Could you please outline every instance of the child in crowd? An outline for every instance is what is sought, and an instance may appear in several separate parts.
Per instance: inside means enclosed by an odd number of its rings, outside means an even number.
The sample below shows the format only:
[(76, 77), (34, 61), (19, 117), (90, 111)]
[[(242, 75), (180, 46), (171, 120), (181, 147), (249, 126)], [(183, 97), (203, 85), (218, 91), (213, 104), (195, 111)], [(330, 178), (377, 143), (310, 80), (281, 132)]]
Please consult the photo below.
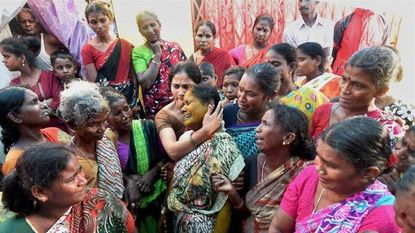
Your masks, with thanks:
[(54, 74), (59, 79), (61, 84), (62, 84), (62, 90), (67, 88), (66, 87), (73, 81), (79, 81), (81, 80), (77, 77), (78, 71), (78, 66), (75, 60), (69, 52), (70, 51), (64, 50), (58, 50), (51, 55), (50, 59)]
[(239, 85), (240, 80), (246, 69), (244, 67), (240, 66), (234, 66), (236, 67), (232, 67), (225, 71), (223, 79), (223, 92), (226, 99), (225, 100), (225, 104), (230, 103), (235, 103), (237, 100), (237, 93)]
[(217, 78), (218, 78), (216, 73), (215, 72), (214, 66), (210, 63), (207, 62), (203, 62), (199, 64), (199, 68), (202, 76), (201, 83), (202, 84), (207, 84), (212, 86), (216, 86)]
[(395, 217), (397, 224), (403, 229), (402, 233), (415, 233), (415, 213), (413, 210), (415, 207), (415, 167), (411, 167), (413, 168), (408, 169), (401, 179), (396, 185), (395, 190), (396, 188), (396, 194), (395, 210), (396, 214)]

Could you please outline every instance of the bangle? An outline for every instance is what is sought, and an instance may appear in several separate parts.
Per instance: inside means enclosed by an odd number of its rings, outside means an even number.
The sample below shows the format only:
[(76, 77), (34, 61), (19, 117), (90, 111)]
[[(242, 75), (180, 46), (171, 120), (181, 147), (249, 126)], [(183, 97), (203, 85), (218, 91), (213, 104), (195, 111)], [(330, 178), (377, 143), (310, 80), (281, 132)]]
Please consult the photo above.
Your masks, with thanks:
[(160, 65), (161, 63), (162, 62), (158, 62), (154, 60), (151, 60), (151, 63), (156, 63), (154, 64)]
[(189, 139), (193, 146), (194, 145), (196, 148), (198, 145), (199, 144), (195, 141), (194, 140), (192, 136), (194, 132), (190, 133)]
[(241, 209), (243, 207), (244, 203), (243, 199), (238, 206), (234, 206), (234, 209)]

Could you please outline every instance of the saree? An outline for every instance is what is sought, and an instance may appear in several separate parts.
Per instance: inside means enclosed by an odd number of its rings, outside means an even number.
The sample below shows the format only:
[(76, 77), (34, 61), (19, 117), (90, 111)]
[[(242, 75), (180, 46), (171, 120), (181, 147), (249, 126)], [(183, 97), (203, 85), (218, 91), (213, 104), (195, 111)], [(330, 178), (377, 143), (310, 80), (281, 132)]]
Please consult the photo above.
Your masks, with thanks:
[(230, 53), (234, 60), (236, 65), (239, 65), (248, 68), (256, 64), (263, 62), (265, 55), (269, 49), (269, 45), (264, 48), (258, 53), (254, 55), (249, 59), (247, 59), (246, 54), (246, 47), (250, 45), (241, 45), (237, 47), (230, 50)]
[[(156, 129), (153, 120), (133, 120), (132, 123), (130, 151), (127, 166), (126, 174), (135, 174), (142, 176), (156, 166), (163, 159), (162, 155), (164, 154), (160, 146)], [(157, 232), (159, 213), (167, 186), (161, 178), (158, 178), (153, 184), (151, 193), (146, 194), (142, 194), (140, 201), (140, 210), (136, 217), (139, 222), (140, 233), (146, 233)]]
[(219, 173), (225, 175), (231, 181), (235, 180), (245, 165), (243, 158), (229, 134), (222, 132), (217, 132), (211, 138), (204, 142), (191, 152), (179, 160), (176, 164), (170, 192), (167, 199), (168, 207), (173, 213), (174, 225), (174, 232), (213, 232), (215, 227), (215, 219), (217, 214), (223, 207), (228, 197), (223, 193), (218, 193), (213, 189), (210, 176), (214, 173)]
[[(146, 90), (143, 89), (143, 94), (146, 119), (154, 119), (155, 115), (166, 105), (171, 102), (172, 98), (173, 98), (170, 89), (169, 75), (178, 62), (186, 60), (186, 56), (179, 44), (162, 40), (160, 40), (161, 48), (160, 64), (158, 73), (156, 78), (152, 85)], [(132, 54), (132, 61), (135, 73), (140, 73), (146, 71), (151, 63), (154, 53), (144, 44), (143, 44), (133, 49)]]
[(278, 168), (254, 186), (246, 195), (245, 200), (246, 204), (252, 215), (246, 220), (245, 232), (256, 233), (267, 232), (274, 215), (277, 211), (286, 187), (301, 170), (305, 167), (306, 163), (297, 157), (291, 158), (284, 164)]
[(330, 100), (338, 96), (339, 96), (340, 92), (340, 84), (339, 84), (341, 77), (331, 73), (323, 73), (323, 74), (317, 77), (306, 83), (305, 84), (300, 81), (295, 83), (299, 83), (303, 84), (302, 87), (305, 87), (312, 88), (319, 91), (325, 95)]
[(138, 91), (136, 85), (131, 63), (131, 54), (133, 47), (129, 42), (123, 39), (117, 39), (103, 52), (97, 49), (90, 44), (86, 44), (82, 50), (83, 61), (84, 65), (93, 64), (95, 65), (97, 72), (96, 83), (104, 87), (108, 86), (112, 87), (125, 96), (129, 105), (132, 106), (137, 106), (137, 100)]
[[(111, 232), (130, 233), (134, 232), (134, 219), (120, 200), (109, 195), (98, 192), (96, 188), (88, 192), (86, 199), (81, 202), (76, 204), (75, 204), (68, 209), (53, 225), (46, 233), (98, 233)], [(34, 233), (36, 232), (24, 216), (19, 215), (6, 220), (4, 223), (0, 224), (0, 232), (17, 232)]]

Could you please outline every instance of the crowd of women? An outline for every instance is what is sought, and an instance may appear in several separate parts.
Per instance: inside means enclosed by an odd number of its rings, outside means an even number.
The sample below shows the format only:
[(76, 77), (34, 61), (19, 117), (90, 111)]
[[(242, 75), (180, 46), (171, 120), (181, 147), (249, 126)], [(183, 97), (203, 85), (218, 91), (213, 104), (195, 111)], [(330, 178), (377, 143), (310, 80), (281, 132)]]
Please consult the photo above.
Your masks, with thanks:
[[(85, 17), (94, 34), (82, 49), (83, 64), (78, 64), (70, 53), (62, 47), (50, 52), (50, 69), (38, 65), (44, 41), (31, 36), (4, 39), (0, 43), (0, 51), (4, 58), (3, 62), (10, 71), (20, 71), (20, 76), (12, 80), (9, 87), (0, 90), (0, 124), (6, 157), (1, 169), (3, 176), (0, 232), (284, 232), (376, 232), (380, 233), (415, 232), (415, 216), (411, 208), (414, 204), (415, 174), (415, 131), (414, 116), (402, 110), (409, 105), (387, 95), (391, 83), (402, 79), (399, 52), (392, 47), (373, 47), (359, 50), (349, 58), (341, 77), (326, 71), (327, 57), (322, 46), (314, 42), (307, 42), (295, 48), (288, 43), (274, 43), (268, 40), (275, 23), (271, 16), (261, 15), (256, 18), (252, 31), (253, 45), (241, 45), (229, 51), (213, 46), (216, 33), (215, 25), (207, 20), (198, 22), (194, 34), (197, 51), (187, 59), (179, 44), (160, 39), (161, 23), (156, 15), (145, 10), (136, 16), (138, 29), (147, 42), (136, 47), (113, 34), (113, 15), (105, 2), (95, 1), (86, 6)], [(26, 8), (19, 17), (22, 26), (30, 35), (39, 34), (39, 26), (30, 10)], [(82, 77), (81, 66), (87, 75)]]

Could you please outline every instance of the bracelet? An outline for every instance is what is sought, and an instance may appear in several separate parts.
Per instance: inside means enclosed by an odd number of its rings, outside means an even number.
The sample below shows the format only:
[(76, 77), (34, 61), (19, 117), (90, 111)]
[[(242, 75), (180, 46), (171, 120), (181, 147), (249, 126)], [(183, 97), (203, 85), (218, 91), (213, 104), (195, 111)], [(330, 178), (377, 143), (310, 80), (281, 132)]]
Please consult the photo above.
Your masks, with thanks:
[(241, 209), (243, 207), (244, 203), (244, 201), (240, 201), (242, 202), (237, 206), (234, 206), (234, 209)]
[(193, 146), (194, 145), (196, 148), (198, 145), (199, 144), (195, 141), (194, 140), (192, 136), (194, 132), (190, 133), (189, 139)]
[(151, 63), (156, 63), (154, 64), (160, 65), (161, 63), (162, 62), (158, 62), (154, 60), (151, 60)]

